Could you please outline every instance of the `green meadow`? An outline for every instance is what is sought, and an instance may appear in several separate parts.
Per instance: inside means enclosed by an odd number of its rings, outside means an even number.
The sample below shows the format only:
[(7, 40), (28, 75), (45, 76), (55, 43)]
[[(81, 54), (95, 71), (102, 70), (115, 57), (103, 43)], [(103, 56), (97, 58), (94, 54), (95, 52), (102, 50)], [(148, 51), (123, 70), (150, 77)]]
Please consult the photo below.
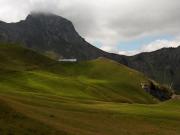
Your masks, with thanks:
[(149, 79), (142, 74), (125, 66), (110, 60), (103, 58), (90, 61), (73, 63), (59, 62), (52, 60), (31, 50), (12, 45), (1, 45), (0, 48), (0, 135), (84, 135), (180, 135), (180, 100), (174, 99), (165, 102), (161, 102), (144, 91), (141, 87), (140, 83)]

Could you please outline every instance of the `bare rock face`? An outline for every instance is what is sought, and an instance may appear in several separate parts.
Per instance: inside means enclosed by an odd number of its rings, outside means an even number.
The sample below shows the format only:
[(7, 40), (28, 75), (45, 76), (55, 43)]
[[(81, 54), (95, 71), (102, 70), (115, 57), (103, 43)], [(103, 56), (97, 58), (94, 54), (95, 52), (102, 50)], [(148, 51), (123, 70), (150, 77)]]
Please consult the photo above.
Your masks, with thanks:
[(54, 39), (58, 38), (61, 38), (67, 42), (74, 43), (78, 43), (83, 42), (83, 40), (76, 31), (72, 23), (68, 20), (59, 16), (58, 16), (51, 14), (30, 14), (26, 19), (26, 21), (25, 21), (28, 26), (32, 28), (37, 28), (39, 30), (40, 28), (42, 36), (47, 37), (45, 38), (50, 37), (51, 39), (51, 35)]
[(157, 83), (153, 81), (149, 80), (148, 82), (141, 82), (142, 89), (144, 89), (144, 91), (148, 93), (154, 97), (155, 97), (161, 101), (165, 101), (171, 99), (173, 97), (174, 93), (174, 92), (171, 88), (161, 85), (160, 85)]

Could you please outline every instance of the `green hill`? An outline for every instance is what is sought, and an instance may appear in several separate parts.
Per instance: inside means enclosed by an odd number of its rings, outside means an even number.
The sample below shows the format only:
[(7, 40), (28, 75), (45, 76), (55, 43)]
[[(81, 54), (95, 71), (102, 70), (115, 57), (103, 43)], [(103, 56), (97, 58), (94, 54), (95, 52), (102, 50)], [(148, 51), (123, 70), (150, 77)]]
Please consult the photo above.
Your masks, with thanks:
[(100, 58), (96, 60), (86, 62), (74, 63), (59, 63), (49, 59), (30, 50), (24, 48), (18, 47), (8, 47), (2, 46), (0, 49), (0, 56), (1, 60), (0, 62), (2, 75), (0, 75), (1, 80), (0, 85), (0, 89), (11, 92), (13, 87), (13, 92), (26, 92), (43, 93), (52, 94), (64, 97), (81, 99), (85, 99), (103, 101), (127, 102), (131, 103), (135, 102), (140, 103), (152, 103), (156, 101), (152, 97), (142, 89), (139, 83), (148, 79), (142, 74), (126, 67), (113, 61), (104, 58)]
[(5, 45), (1, 45), (0, 48), (0, 128), (0, 134), (5, 135), (9, 134), (18, 135), (97, 135), (145, 135), (143, 134), (149, 135), (153, 134), (158, 135), (178, 135), (180, 132), (179, 127), (180, 115), (179, 100), (171, 101), (159, 104), (150, 104), (160, 102), (140, 87), (140, 82), (149, 80), (144, 75), (127, 67), (115, 62), (104, 58), (100, 58), (92, 61), (72, 63), (62, 63), (54, 61), (46, 57), (31, 50), (17, 46)]

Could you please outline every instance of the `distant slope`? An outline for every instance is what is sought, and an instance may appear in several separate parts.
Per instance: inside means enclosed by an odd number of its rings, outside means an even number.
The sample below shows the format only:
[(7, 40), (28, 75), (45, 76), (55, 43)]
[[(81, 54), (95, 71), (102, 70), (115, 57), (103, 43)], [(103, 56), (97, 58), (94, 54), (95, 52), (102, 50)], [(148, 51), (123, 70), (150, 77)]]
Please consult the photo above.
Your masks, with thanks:
[(39, 67), (43, 67), (48, 64), (51, 64), (53, 61), (52, 60), (37, 53), (32, 50), (26, 49), (17, 45), (13, 44), (0, 44), (0, 67), (1, 71), (0, 72), (4, 72), (4, 70), (15, 71), (19, 71), (30, 70), (35, 69)]

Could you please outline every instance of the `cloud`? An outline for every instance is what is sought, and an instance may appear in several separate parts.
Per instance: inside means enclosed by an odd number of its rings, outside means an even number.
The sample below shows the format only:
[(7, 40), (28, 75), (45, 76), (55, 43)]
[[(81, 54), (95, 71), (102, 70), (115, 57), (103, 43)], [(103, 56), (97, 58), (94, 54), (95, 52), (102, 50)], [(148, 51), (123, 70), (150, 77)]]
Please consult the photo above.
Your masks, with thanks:
[(176, 40), (172, 41), (164, 40), (157, 40), (149, 44), (143, 46), (140, 50), (142, 52), (149, 52), (157, 50), (162, 48), (166, 48), (173, 47), (174, 48), (180, 46), (180, 41)]
[(0, 20), (8, 22), (15, 22), (21, 20), (19, 19), (25, 18), (28, 12), (27, 11), (29, 2), (28, 0), (26, 4), (24, 1), (25, 0), (15, 0), (17, 1), (11, 0), (0, 0)]
[(106, 50), (115, 50), (117, 53), (117, 44), (122, 41), (128, 41), (149, 36), (158, 36), (167, 34), (175, 37), (180, 34), (180, 13), (179, 15), (180, 7), (180, 1), (178, 0), (120, 0), (0, 0), (0, 19), (4, 21), (11, 22), (19, 21), (23, 19), (32, 11), (51, 12), (59, 15), (69, 19), (73, 22), (78, 32), (88, 41), (93, 44), (99, 41), (104, 47), (100, 48), (106, 48)]
[(176, 38), (175, 40), (170, 40), (172, 41), (166, 40), (157, 40), (152, 42), (148, 44), (143, 45), (142, 47), (137, 50), (129, 51), (119, 51), (118, 54), (131, 56), (139, 53), (146, 52), (150, 52), (155, 51), (162, 48), (168, 48), (172, 47), (175, 48), (179, 46), (180, 46), (180, 38)]
[(119, 51), (117, 54), (129, 56), (132, 56), (137, 54), (140, 53), (138, 50), (133, 50), (129, 51)]

